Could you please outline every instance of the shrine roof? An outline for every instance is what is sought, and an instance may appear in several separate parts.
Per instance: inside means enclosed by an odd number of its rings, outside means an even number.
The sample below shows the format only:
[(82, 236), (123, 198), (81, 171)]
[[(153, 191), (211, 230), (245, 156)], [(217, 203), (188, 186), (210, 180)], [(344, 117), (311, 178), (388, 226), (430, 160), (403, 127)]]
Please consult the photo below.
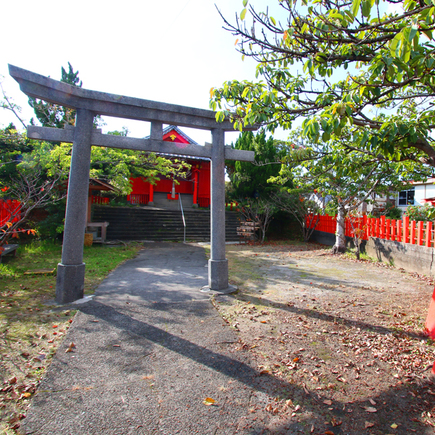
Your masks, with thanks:
[[(172, 130), (173, 131), (174, 131), (176, 138), (171, 140), (173, 141), (171, 142), (182, 142), (187, 141), (187, 143), (192, 144), (199, 145), (199, 144), (182, 131), (179, 127), (173, 125), (169, 125), (169, 126), (163, 129), (163, 140), (166, 141), (171, 141), (164, 137), (170, 134)], [(178, 141), (175, 139), (185, 139), (183, 140), (178, 140)]]

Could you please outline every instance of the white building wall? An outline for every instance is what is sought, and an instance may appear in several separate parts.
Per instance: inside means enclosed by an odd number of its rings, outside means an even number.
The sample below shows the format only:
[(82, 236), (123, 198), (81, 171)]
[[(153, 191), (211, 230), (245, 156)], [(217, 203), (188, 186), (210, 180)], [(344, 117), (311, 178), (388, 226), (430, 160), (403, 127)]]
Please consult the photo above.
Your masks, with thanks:
[(428, 184), (418, 185), (415, 186), (415, 199), (416, 205), (420, 204), (420, 206), (424, 204), (423, 200), (427, 198), (431, 198), (435, 197), (435, 185), (432, 183)]

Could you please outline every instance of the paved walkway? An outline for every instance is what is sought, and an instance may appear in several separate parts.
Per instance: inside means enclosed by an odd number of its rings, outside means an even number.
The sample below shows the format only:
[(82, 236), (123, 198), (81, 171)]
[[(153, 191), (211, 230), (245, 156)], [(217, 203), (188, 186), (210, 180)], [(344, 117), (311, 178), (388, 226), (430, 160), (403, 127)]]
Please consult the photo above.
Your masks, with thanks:
[[(276, 433), (267, 429), (267, 416), (253, 413), (253, 408), (263, 409), (269, 398), (264, 387), (266, 379), (249, 362), (247, 352), (236, 350), (238, 338), (213, 307), (207, 294), (198, 290), (207, 283), (207, 263), (204, 251), (201, 247), (176, 243), (148, 243), (136, 258), (125, 263), (111, 273), (98, 289), (93, 300), (81, 305), (65, 340), (55, 356), (23, 422), (22, 433), (47, 435), (88, 434), (108, 435), (141, 434), (245, 434)], [(206, 406), (203, 401), (209, 397), (217, 402), (212, 406)], [(73, 352), (64, 352), (72, 341), (76, 346)]]

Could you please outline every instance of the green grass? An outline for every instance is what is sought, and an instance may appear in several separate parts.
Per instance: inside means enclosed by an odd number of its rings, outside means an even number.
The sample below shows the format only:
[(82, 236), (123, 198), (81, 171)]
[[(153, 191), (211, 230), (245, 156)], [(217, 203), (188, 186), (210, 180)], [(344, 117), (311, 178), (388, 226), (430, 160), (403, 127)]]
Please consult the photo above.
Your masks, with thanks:
[[(53, 242), (38, 241), (19, 246), (16, 258), (3, 258), (4, 263), (0, 265), (0, 373), (2, 385), (0, 392), (0, 433), (14, 434), (38, 384), (58, 346), (64, 337), (75, 313), (74, 311), (54, 306), (56, 278), (55, 273), (25, 275), (25, 272), (40, 269), (55, 270), (61, 258), (61, 245)], [(84, 261), (86, 265), (85, 293), (90, 295), (111, 270), (124, 261), (135, 256), (140, 248), (140, 244), (130, 244), (126, 246), (98, 245), (84, 248)]]

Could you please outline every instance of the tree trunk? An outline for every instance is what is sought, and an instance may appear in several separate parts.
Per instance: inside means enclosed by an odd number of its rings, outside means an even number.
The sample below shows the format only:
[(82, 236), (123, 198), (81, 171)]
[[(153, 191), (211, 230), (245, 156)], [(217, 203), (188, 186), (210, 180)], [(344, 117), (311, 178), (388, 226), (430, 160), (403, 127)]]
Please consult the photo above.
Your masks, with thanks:
[(336, 239), (335, 244), (332, 249), (332, 254), (344, 253), (346, 249), (345, 226), (345, 219), (346, 213), (344, 207), (339, 207), (338, 209), (336, 229)]

